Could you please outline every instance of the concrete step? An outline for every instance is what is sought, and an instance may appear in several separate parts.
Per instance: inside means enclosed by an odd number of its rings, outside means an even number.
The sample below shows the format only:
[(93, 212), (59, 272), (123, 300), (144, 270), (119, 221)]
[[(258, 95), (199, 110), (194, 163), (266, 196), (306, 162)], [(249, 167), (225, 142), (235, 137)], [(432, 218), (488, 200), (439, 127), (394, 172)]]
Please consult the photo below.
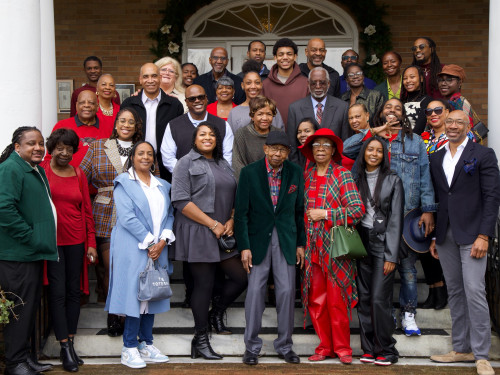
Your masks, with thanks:
[[(446, 330), (424, 330), (422, 336), (407, 337), (399, 332), (394, 336), (397, 341), (396, 346), (402, 357), (427, 357), (436, 353), (444, 353), (452, 350), (450, 332)], [(111, 338), (98, 329), (79, 329), (75, 342), (76, 351), (83, 357), (115, 357), (120, 355), (123, 342), (121, 337)], [(189, 356), (191, 341), (193, 337), (193, 329), (155, 329), (154, 330), (154, 344), (167, 355), (182, 356)], [(225, 356), (241, 356), (244, 352), (243, 329), (238, 329), (231, 335), (212, 335), (211, 343), (215, 351)], [(305, 356), (313, 354), (315, 348), (319, 342), (317, 336), (312, 332), (300, 329), (296, 329), (293, 336), (294, 350), (298, 355)], [(276, 337), (276, 329), (263, 329), (260, 336), (263, 341), (262, 353), (269, 355), (275, 355), (273, 341)], [(55, 358), (59, 356), (60, 347), (54, 336), (50, 335), (42, 353), (51, 358)], [(492, 339), (492, 346), (490, 352), (491, 360), (498, 360), (500, 356), (500, 339), (495, 335)], [(359, 335), (354, 330), (351, 334), (351, 346), (355, 355), (361, 355)]]
[[(191, 310), (178, 307), (172, 309), (166, 313), (155, 315), (155, 327), (170, 327), (189, 328), (194, 326)], [(436, 328), (451, 329), (451, 321), (449, 309), (437, 310), (431, 310), (417, 309), (416, 321), (420, 328), (429, 329)], [(107, 314), (103, 309), (103, 305), (91, 305), (89, 304), (81, 308), (79, 323), (79, 329), (101, 329), (106, 327)], [(229, 327), (245, 327), (244, 307), (232, 307), (227, 310), (227, 321), (226, 325)], [(275, 308), (269, 307), (265, 309), (262, 322), (262, 327), (267, 328), (277, 327), (277, 316)], [(302, 327), (303, 321), (303, 308), (295, 308), (295, 327)], [(352, 329), (359, 327), (356, 310), (353, 310), (353, 318), (350, 325)], [(306, 325), (311, 324), (308, 318)]]

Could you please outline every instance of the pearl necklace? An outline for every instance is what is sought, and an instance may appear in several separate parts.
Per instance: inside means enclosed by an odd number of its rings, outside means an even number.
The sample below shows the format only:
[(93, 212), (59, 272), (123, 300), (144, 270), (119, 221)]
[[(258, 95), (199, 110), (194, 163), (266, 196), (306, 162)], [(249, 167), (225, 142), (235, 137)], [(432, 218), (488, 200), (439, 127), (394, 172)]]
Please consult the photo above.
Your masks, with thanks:
[(113, 114), (113, 106), (111, 103), (111, 109), (109, 110), (104, 109), (100, 103), (99, 106), (102, 112), (105, 116), (112, 116)]

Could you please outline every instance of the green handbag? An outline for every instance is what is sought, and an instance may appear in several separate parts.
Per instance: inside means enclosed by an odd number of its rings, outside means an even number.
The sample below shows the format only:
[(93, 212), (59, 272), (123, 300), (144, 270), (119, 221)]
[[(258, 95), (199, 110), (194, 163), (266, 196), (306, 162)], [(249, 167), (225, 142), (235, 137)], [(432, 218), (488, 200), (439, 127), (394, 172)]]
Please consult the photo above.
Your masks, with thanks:
[(360, 236), (355, 227), (347, 226), (347, 209), (345, 214), (344, 225), (336, 226), (337, 220), (336, 210), (333, 210), (333, 219), (334, 225), (330, 231), (330, 239), (329, 254), (331, 258), (337, 258), (341, 257), (349, 259), (355, 259), (367, 256), (367, 253), (361, 240)]

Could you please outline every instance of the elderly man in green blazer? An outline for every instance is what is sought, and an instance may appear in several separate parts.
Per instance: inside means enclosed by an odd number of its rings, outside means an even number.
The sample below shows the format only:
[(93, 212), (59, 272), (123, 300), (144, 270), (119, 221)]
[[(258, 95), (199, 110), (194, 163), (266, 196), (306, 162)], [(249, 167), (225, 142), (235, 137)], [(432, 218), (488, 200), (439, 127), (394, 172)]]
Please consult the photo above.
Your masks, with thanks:
[(258, 336), (265, 307), (265, 286), (272, 266), (275, 284), (278, 319), (278, 337), (274, 342), (274, 347), (279, 357), (290, 363), (299, 363), (300, 359), (292, 350), (292, 335), (294, 319), (295, 285), (295, 263), (303, 267), (306, 238), (304, 228), (304, 190), (303, 171), (299, 166), (286, 160), (290, 151), (290, 147), (286, 133), (273, 131), (268, 135), (264, 149), (264, 158), (243, 168), (240, 175), (235, 206), (235, 234), (242, 259), (243, 265), (248, 274), (248, 289), (245, 302), (246, 327), (244, 337), (246, 349), (243, 358), (243, 363), (256, 366), (263, 341)]
[(13, 309), (18, 316), (18, 320), (10, 316), (10, 322), (4, 326), (3, 334), (5, 345), (6, 375), (34, 375), (51, 368), (34, 362), (28, 357), (29, 339), (34, 326), (37, 309), (40, 302), (42, 282), (43, 260), (58, 261), (56, 238), (56, 214), (51, 199), (48, 181), (42, 168), (37, 167), (44, 157), (44, 140), (39, 130), (34, 127), (19, 127), (14, 133), (11, 144), (5, 149), (0, 157), (0, 181), (2, 185), (0, 192), (0, 285), (4, 291), (15, 293), (25, 304), (21, 305), (19, 299), (13, 298), (18, 306)]

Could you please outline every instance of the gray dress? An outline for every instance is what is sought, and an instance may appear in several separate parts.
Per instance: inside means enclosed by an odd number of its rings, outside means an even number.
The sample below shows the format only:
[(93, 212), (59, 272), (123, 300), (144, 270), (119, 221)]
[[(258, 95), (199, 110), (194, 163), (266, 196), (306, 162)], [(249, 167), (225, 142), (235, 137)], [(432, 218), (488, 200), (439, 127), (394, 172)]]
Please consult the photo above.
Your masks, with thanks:
[[(176, 210), (174, 225), (174, 231), (176, 238), (173, 248), (174, 256), (175, 260), (186, 261), (191, 263), (196, 262), (205, 262), (209, 263), (222, 261), (240, 254), (235, 250), (229, 254), (220, 250), (215, 236), (209, 228), (194, 221), (188, 218), (182, 214), (182, 210), (191, 201), (187, 200), (172, 202)], [(218, 221), (220, 225), (224, 225), (231, 216), (236, 192), (236, 182), (227, 164), (222, 162), (217, 163), (212, 159), (205, 159), (208, 163), (209, 167), (213, 174), (215, 182), (215, 200), (213, 213), (207, 213), (211, 218)]]

